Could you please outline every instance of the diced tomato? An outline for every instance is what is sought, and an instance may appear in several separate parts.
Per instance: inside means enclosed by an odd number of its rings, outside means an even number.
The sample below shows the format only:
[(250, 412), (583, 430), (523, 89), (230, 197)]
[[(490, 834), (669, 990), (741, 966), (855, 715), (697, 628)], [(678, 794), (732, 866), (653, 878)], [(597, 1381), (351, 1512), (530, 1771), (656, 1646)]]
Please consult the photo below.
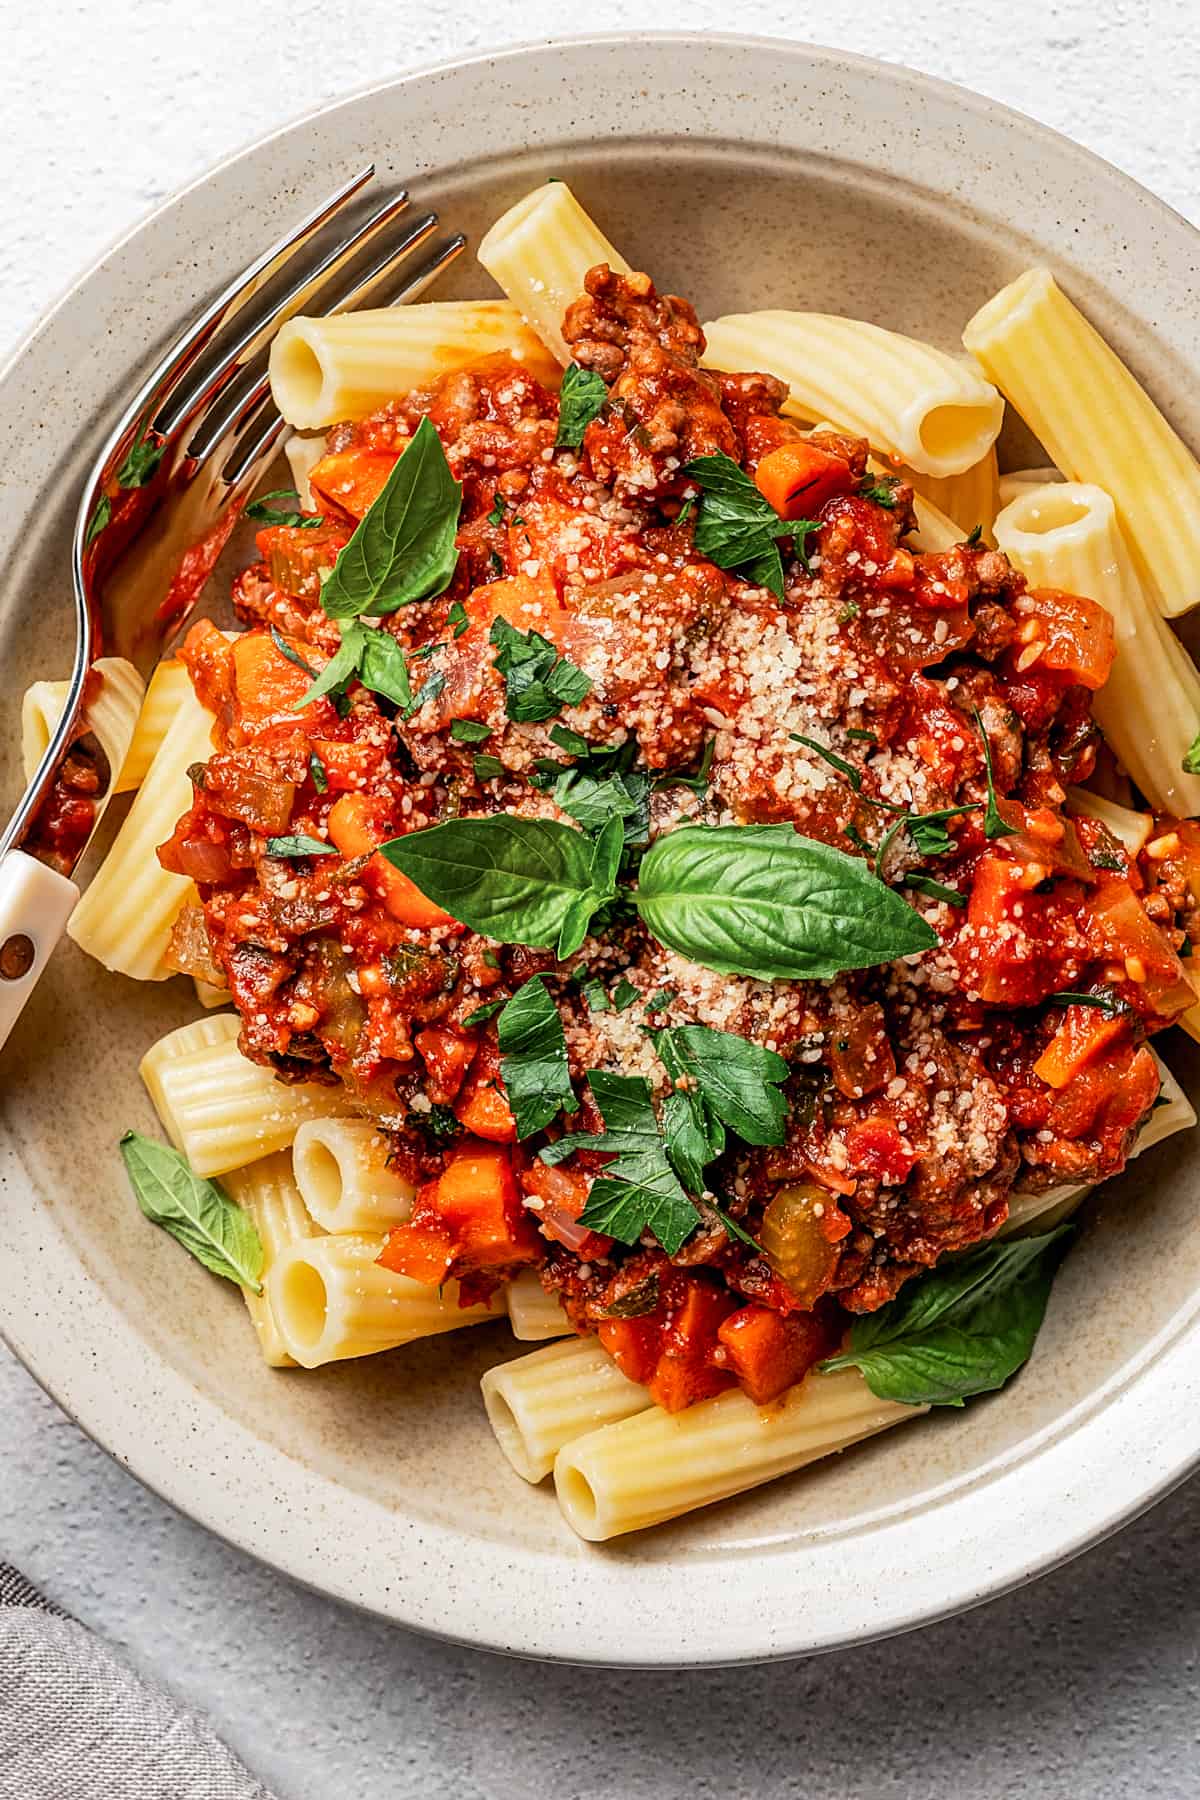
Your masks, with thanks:
[[(425, 897), (411, 880), (381, 855), (371, 855), (364, 874), (391, 916), (410, 928), (421, 929), (452, 923), (451, 916)], [(341, 796), (331, 809), (328, 822), (329, 837), (344, 857), (351, 859), (368, 854), (391, 833), (379, 826), (377, 805), (367, 794), (348, 793)]]
[(763, 456), (754, 474), (755, 484), (771, 506), (784, 519), (815, 518), (820, 507), (836, 495), (849, 494), (855, 483), (854, 473), (844, 458), (812, 441), (796, 440), (781, 445)]
[(1010, 654), (1015, 664), (1034, 642), (1043, 645), (1037, 663), (1047, 669), (1064, 673), (1094, 692), (1105, 684), (1116, 655), (1113, 616), (1094, 600), (1055, 589), (1036, 589), (1016, 602), (1013, 610), (1026, 621), (1020, 640)]
[(466, 1080), (454, 1104), (455, 1115), (464, 1127), (476, 1136), (500, 1143), (515, 1143), (517, 1135), (516, 1123), (501, 1082), (499, 1054), (493, 1041), (486, 1040), (479, 1047)]
[(799, 1313), (784, 1317), (767, 1307), (751, 1304), (729, 1315), (718, 1327), (719, 1358), (724, 1351), (723, 1361), (750, 1399), (760, 1405), (769, 1403), (800, 1380), (815, 1363), (833, 1351), (837, 1341), (835, 1333), (813, 1313)]
[(854, 1121), (847, 1127), (844, 1138), (850, 1171), (865, 1173), (898, 1185), (906, 1180), (918, 1160), (914, 1150), (905, 1146), (895, 1120), (887, 1114), (872, 1114)]
[(315, 498), (359, 520), (381, 493), (398, 461), (398, 453), (353, 448), (321, 457), (310, 472), (309, 483)]
[(430, 1026), (416, 1033), (414, 1042), (426, 1065), (427, 1073), (426, 1091), (435, 1104), (450, 1104), (458, 1095), (468, 1068), (476, 1052), (477, 1034), (448, 1027)]
[(1055, 1136), (1070, 1140), (1085, 1139), (1099, 1147), (1104, 1168), (1115, 1171), (1126, 1151), (1130, 1133), (1149, 1111), (1159, 1091), (1160, 1081), (1154, 1057), (1144, 1044), (1134, 1047), (1127, 1039), (1117, 1044), (1111, 1054), (1084, 1067), (1062, 1088), (1054, 1093), (1047, 1115), (1047, 1127)]
[(996, 847), (983, 854), (976, 868), (966, 914), (967, 927), (955, 946), (963, 983), (990, 1005), (1029, 1006), (1066, 986), (1094, 956), (1077, 918), (1082, 897), (1078, 883), (1055, 881), (1047, 892), (1037, 892), (1047, 873), (1045, 866), (1012, 861)]

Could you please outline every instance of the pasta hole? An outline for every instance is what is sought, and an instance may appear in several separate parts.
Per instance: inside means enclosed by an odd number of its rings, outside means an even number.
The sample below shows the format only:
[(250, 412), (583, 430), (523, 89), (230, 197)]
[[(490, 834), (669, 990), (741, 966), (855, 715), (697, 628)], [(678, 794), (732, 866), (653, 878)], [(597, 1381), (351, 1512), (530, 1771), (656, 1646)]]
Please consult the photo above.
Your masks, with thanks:
[(308, 1346), (317, 1345), (327, 1327), (328, 1297), (325, 1283), (319, 1271), (311, 1262), (296, 1257), (285, 1269), (279, 1299), (290, 1333), (298, 1343)]
[(289, 416), (305, 417), (318, 411), (326, 377), (320, 358), (311, 346), (298, 333), (288, 332), (285, 338), (282, 334), (276, 342), (272, 377), (276, 384), (286, 388)]
[(1021, 497), (1013, 505), (1013, 520), (1019, 530), (1031, 536), (1045, 535), (1086, 521), (1092, 514), (1092, 508), (1066, 490), (1047, 485)]
[(557, 1483), (560, 1501), (576, 1528), (587, 1535), (590, 1528), (594, 1528), (598, 1515), (598, 1508), (594, 1489), (582, 1469), (573, 1464), (568, 1464), (557, 1477)]
[(995, 410), (989, 406), (973, 406), (952, 404), (933, 408), (923, 419), (920, 429), (921, 444), (930, 456), (936, 458), (951, 457), (965, 446), (974, 446), (996, 430)]
[(302, 1148), (294, 1152), (297, 1177), (310, 1211), (319, 1219), (326, 1213), (334, 1213), (341, 1204), (344, 1186), (343, 1173), (338, 1158), (318, 1136), (307, 1136)]

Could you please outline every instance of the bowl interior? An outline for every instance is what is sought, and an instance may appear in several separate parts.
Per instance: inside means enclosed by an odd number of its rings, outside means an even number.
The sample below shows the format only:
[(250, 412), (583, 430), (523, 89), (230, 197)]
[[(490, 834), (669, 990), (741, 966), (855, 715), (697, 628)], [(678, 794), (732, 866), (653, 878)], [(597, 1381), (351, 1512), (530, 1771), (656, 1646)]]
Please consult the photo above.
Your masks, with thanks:
[[(10, 1178), (0, 1192), (0, 1241), (22, 1286), (65, 1337), (74, 1329), (65, 1294), (81, 1270), (97, 1301), (77, 1322), (150, 1443), (166, 1436), (162, 1391), (180, 1384), (203, 1402), (209, 1442), (197, 1442), (173, 1489), (161, 1465), (150, 1477), (229, 1530), (229, 1490), (255, 1478), (229, 1446), (258, 1441), (265, 1462), (331, 1483), (330, 1529), (339, 1530), (337, 1494), (370, 1507), (354, 1513), (360, 1578), (326, 1583), (403, 1617), (414, 1616), (392, 1584), (396, 1547), (442, 1529), (493, 1552), (497, 1571), (535, 1557), (548, 1573), (589, 1561), (612, 1578), (778, 1552), (801, 1602), (805, 1554), (824, 1541), (859, 1539), (913, 1514), (931, 1515), (1089, 1413), (1189, 1320), (1200, 1288), (1200, 1236), (1191, 1229), (1197, 1194), (1186, 1137), (1155, 1150), (1093, 1203), (1059, 1281), (1033, 1364), (1006, 1395), (886, 1436), (836, 1461), (608, 1550), (582, 1549), (562, 1521), (551, 1494), (521, 1484), (495, 1450), (476, 1385), (484, 1367), (521, 1351), (498, 1325), (309, 1374), (263, 1369), (240, 1299), (140, 1218), (120, 1169), (115, 1143), (123, 1127), (156, 1128), (136, 1067), (148, 1043), (198, 1011), (186, 982), (140, 987), (99, 969), (65, 942), (0, 1061), (0, 1095)], [(768, 305), (854, 313), (950, 347), (980, 301), (1032, 260), (1055, 256), (1079, 296), (1170, 406), (1174, 421), (1200, 441), (1200, 390), (1173, 345), (1146, 333), (1116, 270), (1061, 254), (1065, 248), (955, 197), (950, 151), (944, 192), (888, 170), (885, 159), (705, 136), (619, 137), (579, 129), (529, 149), (511, 119), (467, 161), (431, 165), (413, 190), (474, 241), (503, 208), (550, 173), (567, 179), (632, 262), (696, 302), (702, 316)], [(19, 787), (18, 698), (31, 679), (67, 673), (70, 657), (68, 531), (82, 471), (118, 384), (266, 235), (263, 218), (284, 220), (303, 209), (286, 184), (264, 197), (260, 170), (248, 168), (192, 195), (116, 254), (115, 271), (54, 318), (8, 388), (4, 538), (13, 551), (0, 604), (0, 657), (8, 700), (0, 733), (0, 800), (9, 803)], [(344, 108), (337, 159), (318, 125), (295, 128), (287, 165), (306, 204), (363, 150), (406, 141), (412, 92), (395, 87)], [(24, 1318), (12, 1332), (46, 1383), (77, 1404), (62, 1364)], [(438, 296), (488, 294), (491, 282), (466, 255)], [(85, 1409), (84, 1421), (143, 1474), (146, 1457)], [(223, 248), (220, 215), (237, 201), (237, 181), (253, 199)], [(1184, 1040), (1165, 1051), (1186, 1086), (1196, 1069)], [(797, 1621), (788, 1647), (802, 1648), (822, 1633)], [(182, 241), (199, 246), (189, 268), (178, 267)], [(323, 1571), (311, 1561), (295, 1571), (320, 1585)], [(1005, 449), (1010, 463), (1026, 455), (1018, 434)]]

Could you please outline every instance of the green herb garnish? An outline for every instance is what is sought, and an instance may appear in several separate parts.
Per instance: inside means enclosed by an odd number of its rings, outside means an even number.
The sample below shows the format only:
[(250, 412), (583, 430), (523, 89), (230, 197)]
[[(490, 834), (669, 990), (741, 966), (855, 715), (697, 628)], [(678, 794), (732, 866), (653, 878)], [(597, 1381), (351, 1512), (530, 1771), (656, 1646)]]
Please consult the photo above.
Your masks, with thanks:
[(437, 595), (450, 583), (457, 561), (456, 537), (461, 503), (461, 485), (452, 477), (439, 436), (427, 417), (422, 419), (410, 442), (337, 560), (321, 591), (321, 603), (327, 616), (344, 619), (387, 614), (406, 604)]
[(120, 1139), (120, 1151), (142, 1214), (174, 1236), (206, 1269), (259, 1294), (265, 1253), (252, 1219), (224, 1193), (216, 1182), (196, 1176), (181, 1153), (131, 1130)]
[(608, 388), (599, 374), (571, 363), (564, 372), (559, 397), (559, 415), (555, 442), (557, 448), (580, 449), (586, 428), (600, 413), (608, 398)]

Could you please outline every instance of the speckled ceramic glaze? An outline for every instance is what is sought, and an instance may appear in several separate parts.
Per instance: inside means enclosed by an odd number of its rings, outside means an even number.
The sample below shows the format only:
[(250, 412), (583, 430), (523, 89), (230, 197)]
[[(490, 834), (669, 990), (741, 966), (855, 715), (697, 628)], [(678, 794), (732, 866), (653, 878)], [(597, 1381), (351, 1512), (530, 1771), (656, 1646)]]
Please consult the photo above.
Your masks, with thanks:
[[(495, 1450), (477, 1393), (481, 1369), (516, 1352), (501, 1325), (312, 1374), (263, 1369), (240, 1300), (141, 1219), (121, 1175), (115, 1141), (122, 1126), (154, 1127), (135, 1064), (149, 1041), (196, 1010), (183, 982), (136, 988), (62, 947), (0, 1064), (5, 1141), (0, 1184), (0, 1310), (12, 1345), (65, 1408), (144, 1481), (225, 1537), (307, 1583), (423, 1630), (525, 1654), (620, 1663), (718, 1662), (788, 1655), (899, 1629), (970, 1604), (1068, 1557), (1160, 1494), (1200, 1456), (1200, 1242), (1190, 1140), (1174, 1138), (1104, 1192), (1061, 1275), (1033, 1362), (1006, 1394), (911, 1425), (800, 1476), (609, 1548), (582, 1545), (563, 1523), (551, 1493), (521, 1484)], [(6, 559), (0, 622), (6, 721), (0, 736), (0, 800), (18, 792), (18, 697), (27, 680), (69, 667), (68, 534), (80, 480), (120, 394), (197, 305), (348, 172), (369, 159), (472, 236), (548, 174), (567, 177), (628, 257), (710, 313), (772, 305), (849, 312), (950, 345), (981, 300), (1032, 260), (1048, 262), (1193, 441), (1200, 441), (1200, 379), (1192, 367), (1197, 234), (1148, 194), (1072, 144), (988, 102), (902, 70), (785, 43), (667, 37), (576, 42), (514, 50), (415, 75), (341, 103), (245, 152), (167, 205), (110, 252), (40, 326), (0, 383), (0, 536)], [(465, 257), (444, 293), (487, 294), (489, 280)], [(1165, 1051), (1185, 1082), (1195, 1071), (1182, 1040)]]

